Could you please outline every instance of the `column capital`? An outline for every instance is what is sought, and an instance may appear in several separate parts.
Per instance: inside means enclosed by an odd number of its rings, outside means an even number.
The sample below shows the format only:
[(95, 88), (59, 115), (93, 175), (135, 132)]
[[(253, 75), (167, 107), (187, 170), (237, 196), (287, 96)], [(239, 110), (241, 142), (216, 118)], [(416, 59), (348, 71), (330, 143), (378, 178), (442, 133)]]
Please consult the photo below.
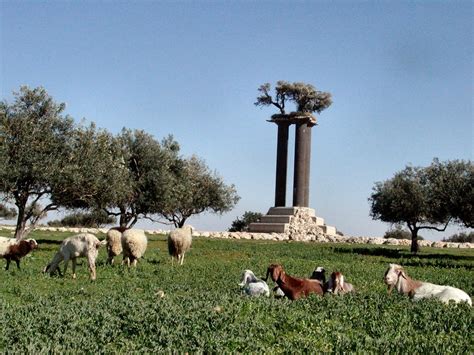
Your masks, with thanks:
[(283, 124), (289, 124), (287, 125), (296, 124), (307, 124), (309, 128), (317, 124), (317, 120), (315, 116), (311, 113), (299, 112), (293, 112), (288, 114), (276, 114), (272, 115), (270, 120), (266, 120), (269, 122), (272, 122), (278, 125)]

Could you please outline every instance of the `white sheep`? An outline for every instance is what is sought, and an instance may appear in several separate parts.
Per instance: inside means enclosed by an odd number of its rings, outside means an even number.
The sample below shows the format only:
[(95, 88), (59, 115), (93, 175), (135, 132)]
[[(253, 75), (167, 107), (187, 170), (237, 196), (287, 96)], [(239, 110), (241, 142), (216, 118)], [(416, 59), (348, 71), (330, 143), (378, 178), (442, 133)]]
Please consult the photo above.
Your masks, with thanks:
[(108, 258), (107, 259), (107, 263), (112, 265), (114, 262), (114, 258), (122, 253), (122, 241), (121, 243), (122, 233), (127, 229), (123, 227), (115, 227), (108, 230), (106, 237), (106, 242)]
[(401, 265), (394, 264), (390, 264), (388, 269), (385, 273), (384, 280), (388, 287), (388, 292), (391, 293), (392, 289), (395, 287), (399, 293), (407, 295), (415, 301), (425, 298), (429, 298), (433, 297), (438, 299), (444, 303), (448, 303), (453, 300), (455, 303), (466, 302), (472, 307), (472, 301), (468, 294), (457, 288), (449, 286), (438, 285), (430, 283), (414, 280), (409, 277)]
[(192, 233), (194, 229), (192, 226), (188, 225), (174, 230), (169, 233), (168, 240), (168, 249), (173, 265), (173, 260), (175, 257), (178, 261), (178, 264), (183, 265), (185, 253), (190, 249), (192, 242)]
[(76, 268), (76, 259), (79, 257), (87, 257), (91, 280), (96, 280), (96, 273), (95, 262), (98, 255), (98, 249), (100, 246), (105, 244), (105, 241), (101, 242), (92, 234), (86, 233), (81, 233), (64, 239), (60, 246), (59, 250), (53, 258), (51, 262), (46, 266), (43, 272), (50, 272), (50, 276), (54, 274), (57, 269), (61, 276), (61, 273), (59, 267), (59, 262), (64, 261), (64, 275), (66, 272), (69, 260), (72, 260), (72, 276), (74, 280), (76, 276), (75, 270)]
[(266, 282), (262, 280), (257, 278), (251, 270), (244, 270), (239, 285), (244, 293), (250, 296), (258, 296), (262, 295), (268, 297), (269, 297), (270, 293), (269, 288)]
[(143, 230), (135, 229), (127, 229), (122, 234), (121, 241), (123, 252), (123, 263), (129, 266), (136, 266), (138, 261), (144, 254), (147, 248), (147, 238)]

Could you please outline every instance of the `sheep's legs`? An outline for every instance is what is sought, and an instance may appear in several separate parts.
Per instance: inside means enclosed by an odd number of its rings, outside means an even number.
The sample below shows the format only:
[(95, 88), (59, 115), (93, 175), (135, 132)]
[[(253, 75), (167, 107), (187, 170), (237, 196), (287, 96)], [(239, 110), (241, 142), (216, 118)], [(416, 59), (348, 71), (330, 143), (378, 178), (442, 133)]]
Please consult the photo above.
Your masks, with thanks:
[(14, 260), (16, 261), (17, 269), (20, 270), (20, 260), (18, 259)]
[(91, 258), (88, 258), (88, 262), (90, 274), (91, 280), (94, 281), (96, 279), (96, 275), (95, 260)]
[(184, 258), (185, 254), (184, 253), (180, 255), (180, 260), (181, 258), (180, 265), (183, 265), (184, 261)]
[(108, 257), (106, 263), (107, 264), (113, 265), (114, 263), (114, 256), (112, 255), (108, 255)]
[(73, 279), (76, 279), (76, 258), (73, 258), (72, 261), (72, 269)]
[(10, 260), (10, 258), (7, 258), (6, 260), (7, 262), (5, 270), (9, 270)]
[[(65, 276), (66, 274), (66, 273), (69, 261), (69, 258), (64, 258), (64, 268), (63, 270)], [(75, 276), (73, 273), (73, 278), (75, 278)]]

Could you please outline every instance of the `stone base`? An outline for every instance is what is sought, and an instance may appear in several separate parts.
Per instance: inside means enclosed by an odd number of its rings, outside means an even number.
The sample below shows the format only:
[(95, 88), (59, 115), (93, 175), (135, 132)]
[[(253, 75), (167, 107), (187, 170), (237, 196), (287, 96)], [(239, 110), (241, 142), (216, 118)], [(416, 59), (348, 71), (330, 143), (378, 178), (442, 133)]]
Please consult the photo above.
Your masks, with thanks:
[(307, 207), (271, 207), (266, 215), (262, 217), (260, 221), (255, 223), (251, 223), (249, 227), (249, 232), (254, 233), (281, 233), (288, 234), (290, 239), (295, 240), (300, 240), (307, 237), (307, 235), (320, 235), (324, 234), (329, 235), (336, 235), (336, 227), (324, 225), (324, 219), (316, 216), (315, 214), (315, 210)]

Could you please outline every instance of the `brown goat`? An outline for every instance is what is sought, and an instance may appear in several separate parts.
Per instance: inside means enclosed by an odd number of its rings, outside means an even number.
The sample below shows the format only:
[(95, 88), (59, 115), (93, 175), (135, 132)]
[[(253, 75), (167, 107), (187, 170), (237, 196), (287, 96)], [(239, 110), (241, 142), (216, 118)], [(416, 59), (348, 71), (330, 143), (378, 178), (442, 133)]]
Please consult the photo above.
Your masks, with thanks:
[(333, 272), (331, 275), (330, 280), (326, 283), (325, 287), (326, 291), (337, 295), (338, 294), (344, 294), (348, 293), (355, 292), (355, 290), (352, 284), (345, 282), (343, 274), (339, 272)]
[(19, 270), (20, 268), (20, 259), (28, 254), (32, 250), (37, 248), (38, 246), (37, 242), (33, 239), (26, 240), (21, 240), (14, 244), (12, 244), (8, 247), (7, 252), (2, 256), (7, 262), (5, 270), (8, 270), (11, 260), (15, 261)]
[(267, 270), (266, 281), (270, 275), (273, 281), (276, 282), (285, 295), (287, 297), (292, 300), (296, 300), (302, 297), (307, 297), (309, 294), (314, 293), (319, 295), (323, 295), (323, 288), (321, 282), (317, 280), (295, 278), (286, 274), (281, 265), (277, 264), (271, 264)]

